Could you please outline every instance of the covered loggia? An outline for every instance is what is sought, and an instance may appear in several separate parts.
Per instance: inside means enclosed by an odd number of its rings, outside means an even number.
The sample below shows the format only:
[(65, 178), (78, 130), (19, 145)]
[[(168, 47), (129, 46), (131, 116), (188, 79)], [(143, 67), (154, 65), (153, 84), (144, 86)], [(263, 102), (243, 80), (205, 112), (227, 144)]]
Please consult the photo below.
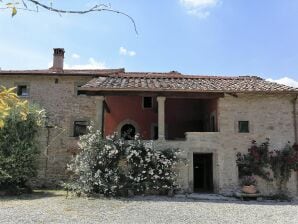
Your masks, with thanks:
[(165, 131), (166, 139), (171, 140), (177, 140), (184, 139), (186, 132), (218, 132), (217, 117), (217, 99), (185, 98), (167, 98), (165, 105)]

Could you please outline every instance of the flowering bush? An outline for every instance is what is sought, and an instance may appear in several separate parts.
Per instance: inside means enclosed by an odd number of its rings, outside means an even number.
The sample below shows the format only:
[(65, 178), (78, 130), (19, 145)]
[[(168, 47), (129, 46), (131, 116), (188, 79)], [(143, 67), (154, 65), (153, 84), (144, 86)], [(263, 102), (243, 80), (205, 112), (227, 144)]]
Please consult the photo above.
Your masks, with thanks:
[(123, 174), (119, 168), (118, 165), (120, 158), (124, 153), (123, 141), (115, 135), (104, 139), (99, 131), (94, 131), (90, 126), (90, 133), (82, 136), (80, 138), (79, 146), (82, 151), (76, 156), (68, 166), (68, 170), (72, 172), (72, 181), (67, 185), (69, 189), (79, 194), (82, 193), (90, 194), (94, 193), (98, 193), (106, 195), (114, 195), (124, 186), (120, 184)]
[(268, 170), (269, 166), (269, 159), (268, 155), (269, 151), (269, 139), (265, 139), (267, 140), (263, 144), (257, 145), (256, 141), (254, 141), (253, 139), (251, 147), (248, 149), (248, 153), (246, 154), (237, 153), (237, 157), (236, 162), (239, 168), (239, 175), (240, 177), (245, 176), (249, 176), (253, 174), (257, 175), (269, 181), (271, 180), (269, 174)]
[(294, 147), (291, 147), (288, 143), (283, 150), (275, 150), (270, 152), (269, 155), (269, 159), (270, 167), (273, 172), (273, 175), (276, 180), (280, 191), (282, 191), (282, 189), (286, 183), (290, 178), (292, 170), (297, 171), (298, 171), (298, 151), (294, 150)]
[(173, 168), (177, 164), (178, 158), (177, 159), (178, 150), (170, 149), (166, 149), (162, 151), (156, 151), (153, 147), (152, 142), (146, 144), (138, 138), (135, 141), (131, 142), (127, 150), (127, 159), (129, 167), (128, 178), (128, 186), (132, 188), (135, 192), (147, 192), (153, 189), (160, 192), (164, 192), (173, 188), (177, 187), (175, 182), (177, 175)]
[(84, 193), (88, 195), (93, 194), (102, 194), (106, 196), (114, 196), (119, 195), (128, 190), (132, 190), (136, 193), (149, 193), (152, 189), (163, 192), (177, 187), (175, 180), (177, 176), (174, 167), (178, 161), (178, 150), (168, 149), (160, 151), (155, 150), (152, 143), (143, 141), (137, 136), (134, 140), (125, 141), (116, 134), (103, 138), (100, 132), (94, 130), (90, 126), (88, 134), (80, 137), (79, 144), (81, 151), (72, 161), (67, 168), (72, 172), (70, 182), (65, 185), (70, 190), (78, 194)]
[(255, 187), (256, 183), (256, 179), (252, 176), (243, 176), (241, 179), (241, 186), (247, 186), (254, 185)]
[[(257, 145), (256, 141), (252, 141), (252, 146), (248, 149), (248, 153), (246, 154), (237, 153), (237, 159), (236, 161), (239, 168), (239, 173), (240, 177), (246, 175), (257, 175), (263, 178), (268, 181), (275, 179), (278, 187), (279, 193), (283, 192), (286, 184), (290, 178), (292, 171), (298, 171), (298, 148), (296, 144), (292, 146), (288, 143), (282, 150), (269, 150), (269, 139), (266, 139), (266, 142), (262, 143), (261, 145)], [(269, 170), (271, 170), (273, 174), (273, 177), (270, 176)]]

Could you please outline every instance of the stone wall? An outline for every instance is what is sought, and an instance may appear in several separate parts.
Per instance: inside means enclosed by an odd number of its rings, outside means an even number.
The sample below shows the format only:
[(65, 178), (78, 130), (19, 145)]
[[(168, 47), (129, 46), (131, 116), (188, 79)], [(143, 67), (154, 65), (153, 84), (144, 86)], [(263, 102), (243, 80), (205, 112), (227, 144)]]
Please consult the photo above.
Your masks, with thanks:
[[(236, 156), (237, 152), (246, 153), (251, 144), (251, 140), (255, 140), (259, 143), (265, 142), (266, 138), (270, 138), (271, 148), (282, 148), (289, 142), (294, 143), (295, 139), (294, 131), (293, 100), (293, 96), (287, 95), (265, 95), (239, 94), (238, 98), (228, 95), (218, 101), (218, 118), (219, 132), (207, 133), (187, 133), (187, 137), (186, 141), (167, 141), (158, 143), (158, 147), (178, 147), (184, 151), (182, 157), (188, 159), (188, 168), (182, 168), (180, 176), (182, 176), (180, 182), (184, 189), (192, 192), (193, 182), (193, 165), (192, 163), (193, 153), (213, 153), (213, 165), (214, 187), (215, 192), (226, 194), (232, 194), (235, 190), (239, 189), (238, 170), (236, 163)], [(263, 181), (259, 181), (259, 190), (264, 194), (270, 194), (275, 189), (273, 184)], [(292, 195), (297, 195), (297, 176), (293, 174), (288, 184), (288, 189)], [(238, 121), (249, 121), (250, 133), (238, 133)]]
[(95, 116), (95, 103), (94, 98), (86, 96), (77, 96), (76, 92), (77, 86), (85, 83), (92, 78), (90, 77), (68, 76), (11, 76), (13, 75), (6, 76), (0, 75), (0, 85), (8, 87), (25, 84), (29, 86), (29, 96), (23, 98), (37, 104), (46, 110), (49, 117), (49, 123), (55, 127), (51, 128), (45, 128), (40, 135), (40, 145), (42, 150), (40, 160), (39, 178), (38, 185), (56, 186), (59, 182), (59, 180), (63, 180), (66, 176), (65, 170), (67, 162), (71, 159), (72, 153), (77, 147), (77, 138), (73, 137), (73, 122), (76, 120), (94, 120)]
[[(238, 177), (238, 171), (235, 160), (237, 152), (246, 153), (253, 139), (260, 143), (270, 138), (272, 147), (283, 148), (288, 141), (294, 143), (295, 139), (293, 104), (294, 95), (284, 95), (238, 94), (238, 98), (227, 94), (218, 100), (218, 124), (219, 132), (207, 133), (196, 132), (186, 133), (186, 141), (170, 141), (160, 140), (155, 142), (158, 147), (174, 147), (183, 150), (181, 157), (186, 160), (178, 167), (180, 171), (179, 180), (183, 189), (191, 192), (193, 188), (193, 153), (213, 153), (213, 179), (215, 192), (226, 194), (230, 194), (239, 188)], [(0, 77), (0, 85), (11, 87), (20, 84), (30, 84), (30, 95), (27, 99), (42, 106), (48, 112), (50, 121), (56, 128), (45, 128), (40, 135), (41, 153), (38, 185), (53, 186), (66, 177), (66, 166), (77, 146), (77, 138), (73, 137), (73, 121), (78, 120), (94, 120), (96, 115), (96, 103), (94, 97), (76, 96), (76, 86), (87, 82), (92, 77), (66, 76), (1, 76)], [(250, 133), (238, 133), (238, 122), (242, 120), (250, 122)], [(293, 174), (288, 186), (292, 195), (297, 194), (297, 175)], [(270, 193), (270, 188), (260, 180), (259, 187), (262, 193)], [(298, 111), (296, 115), (298, 122)], [(298, 100), (296, 104), (298, 109)]]

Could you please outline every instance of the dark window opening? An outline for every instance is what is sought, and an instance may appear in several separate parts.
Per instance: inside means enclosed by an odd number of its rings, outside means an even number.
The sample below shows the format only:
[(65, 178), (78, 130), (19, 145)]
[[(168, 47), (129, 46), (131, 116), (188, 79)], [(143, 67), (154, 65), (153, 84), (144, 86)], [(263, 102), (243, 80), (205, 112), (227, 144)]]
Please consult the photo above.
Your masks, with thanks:
[(130, 124), (125, 124), (121, 129), (121, 137), (125, 139), (123, 140), (130, 140), (134, 139), (136, 132), (136, 130), (134, 126)]
[(239, 121), (238, 124), (238, 129), (239, 133), (249, 133), (249, 121)]
[(152, 101), (152, 97), (143, 97), (143, 108), (152, 108), (153, 102)]
[(156, 124), (153, 128), (153, 140), (157, 140), (158, 138), (158, 127)]
[(215, 116), (213, 115), (211, 115), (210, 122), (210, 130), (211, 132), (215, 132), (216, 130), (216, 123)]
[(17, 88), (17, 95), (20, 96), (29, 96), (28, 87), (25, 85), (19, 85)]
[(76, 137), (87, 134), (87, 128), (89, 124), (87, 121), (75, 121), (74, 124), (74, 137)]
[(83, 86), (84, 85), (77, 85), (76, 88), (76, 95), (79, 96), (86, 96), (86, 95), (85, 91), (79, 91), (79, 88)]

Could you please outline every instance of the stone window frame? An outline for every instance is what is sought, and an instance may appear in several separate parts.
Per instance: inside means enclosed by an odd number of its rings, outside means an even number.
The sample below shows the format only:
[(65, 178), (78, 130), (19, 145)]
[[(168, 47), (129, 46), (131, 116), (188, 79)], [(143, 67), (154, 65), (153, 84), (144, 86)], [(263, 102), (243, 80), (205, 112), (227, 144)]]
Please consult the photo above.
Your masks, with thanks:
[(75, 136), (75, 122), (87, 122), (90, 126), (91, 122), (91, 119), (86, 117), (79, 117), (77, 118), (73, 118), (70, 120), (69, 129), (69, 136), (75, 138), (77, 138), (78, 140), (79, 136)]
[(74, 96), (77, 97), (89, 97), (89, 96), (84, 94), (78, 95), (78, 88), (86, 84), (86, 81), (82, 81), (80, 82), (79, 80), (78, 82), (74, 82)]
[[(243, 135), (247, 134), (245, 135), (250, 134), (254, 134), (254, 125), (253, 120), (248, 118), (249, 117), (241, 117), (243, 116), (239, 117), (236, 120), (235, 118), (234, 129), (234, 133)], [(239, 122), (241, 121), (248, 121), (249, 125), (248, 130), (249, 128), (249, 132), (239, 132)]]
[[(30, 96), (30, 83), (28, 82), (15, 82), (14, 85), (16, 88), (16, 90), (15, 90), (18, 97), (23, 98), (29, 98)], [(25, 95), (18, 95), (18, 90), (19, 86), (26, 86), (27, 92), (29, 94)]]
[[(249, 120), (242, 120), (238, 121), (238, 133), (250, 133), (250, 124)], [(244, 127), (241, 126), (244, 125)]]

